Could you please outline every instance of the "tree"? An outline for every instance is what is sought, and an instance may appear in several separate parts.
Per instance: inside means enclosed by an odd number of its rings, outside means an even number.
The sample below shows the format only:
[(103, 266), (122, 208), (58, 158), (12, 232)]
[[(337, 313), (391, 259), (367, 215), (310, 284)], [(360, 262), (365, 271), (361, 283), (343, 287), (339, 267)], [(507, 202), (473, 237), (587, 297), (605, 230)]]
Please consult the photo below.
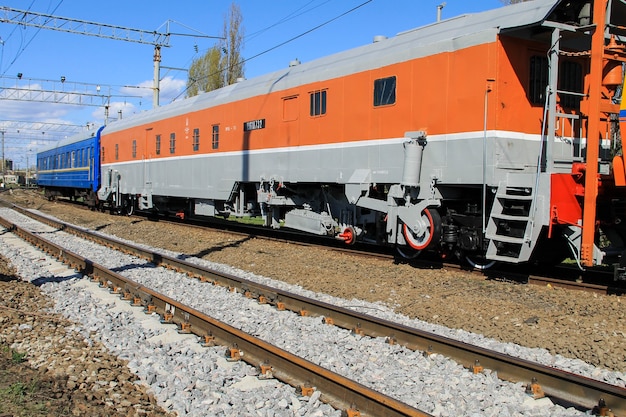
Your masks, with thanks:
[(211, 91), (231, 84), (244, 76), (244, 65), (241, 53), (244, 30), (242, 23), (243, 18), (239, 7), (234, 1), (224, 19), (222, 39), (202, 56), (193, 60), (189, 69), (187, 85), (187, 96), (192, 97), (203, 91)]

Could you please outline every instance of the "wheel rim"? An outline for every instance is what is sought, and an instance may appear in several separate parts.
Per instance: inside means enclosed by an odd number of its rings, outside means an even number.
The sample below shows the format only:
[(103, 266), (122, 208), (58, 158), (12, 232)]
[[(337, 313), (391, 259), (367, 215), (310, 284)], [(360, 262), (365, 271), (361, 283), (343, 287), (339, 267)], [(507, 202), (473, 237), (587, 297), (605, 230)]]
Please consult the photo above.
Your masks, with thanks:
[[(437, 230), (438, 226), (433, 219), (433, 214), (429, 209), (425, 209), (422, 213), (422, 219), (425, 218), (428, 224), (426, 231), (422, 236), (416, 236), (409, 228), (406, 224), (403, 224), (403, 235), (408, 246), (415, 250), (420, 251), (427, 248), (432, 242)], [(436, 214), (437, 222), (440, 223), (440, 219), (438, 218), (438, 214)]]
[(480, 261), (472, 259), (472, 258), (466, 254), (465, 259), (474, 269), (485, 270), (490, 268), (497, 262), (494, 260), (489, 261), (481, 257)]
[(396, 249), (399, 255), (403, 258), (409, 260), (417, 258), (420, 255), (421, 251), (417, 251), (405, 246), (397, 246)]
[(355, 243), (356, 239), (355, 238), (356, 234), (355, 230), (351, 227), (346, 227), (343, 232), (339, 235), (344, 241), (347, 245), (351, 245)]

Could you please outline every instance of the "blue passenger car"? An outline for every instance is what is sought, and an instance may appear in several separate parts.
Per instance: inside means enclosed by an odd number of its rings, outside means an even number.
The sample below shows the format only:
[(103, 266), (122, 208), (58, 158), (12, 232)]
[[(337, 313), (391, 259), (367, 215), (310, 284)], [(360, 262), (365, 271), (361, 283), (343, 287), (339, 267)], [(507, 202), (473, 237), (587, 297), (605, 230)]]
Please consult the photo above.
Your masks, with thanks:
[(100, 134), (104, 127), (100, 127), (97, 131), (87, 131), (60, 141), (53, 145), (39, 150), (37, 154), (37, 170), (38, 186), (44, 188), (46, 196), (52, 200), (58, 196), (67, 197), (72, 199), (81, 198), (92, 208), (97, 206), (97, 191), (100, 185)]

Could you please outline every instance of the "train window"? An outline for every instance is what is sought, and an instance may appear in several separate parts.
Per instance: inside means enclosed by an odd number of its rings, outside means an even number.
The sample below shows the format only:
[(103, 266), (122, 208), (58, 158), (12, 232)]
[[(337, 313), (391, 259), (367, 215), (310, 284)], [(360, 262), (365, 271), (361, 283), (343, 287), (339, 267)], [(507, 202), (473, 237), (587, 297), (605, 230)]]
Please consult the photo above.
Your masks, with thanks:
[(135, 140), (133, 140), (132, 145), (132, 157), (135, 158), (136, 158), (137, 154), (137, 141)]
[(198, 128), (194, 128), (193, 133), (193, 151), (198, 151), (199, 149), (200, 133), (200, 129)]
[(155, 136), (155, 153), (156, 155), (160, 155), (161, 151), (161, 135), (159, 134)]
[(213, 125), (212, 128), (212, 149), (218, 149), (219, 145), (219, 125)]
[(560, 69), (559, 86), (559, 97), (561, 106), (566, 108), (579, 109), (582, 96), (575, 94), (568, 94), (564, 92), (575, 93), (583, 93), (583, 69), (581, 63), (570, 61), (563, 61)]
[(382, 106), (394, 104), (396, 101), (396, 76), (395, 76), (374, 80), (374, 106)]
[(170, 136), (170, 154), (174, 154), (175, 152), (175, 144), (176, 142), (175, 133), (171, 133)]
[(546, 95), (546, 88), (548, 84), (549, 69), (548, 58), (544, 56), (532, 56), (530, 60), (530, 72), (529, 95), (529, 99), (532, 104), (542, 105), (545, 103)]
[(119, 144), (115, 144), (115, 160), (118, 160), (119, 158)]
[(319, 90), (310, 93), (310, 116), (318, 116), (326, 114), (327, 100), (327, 90)]

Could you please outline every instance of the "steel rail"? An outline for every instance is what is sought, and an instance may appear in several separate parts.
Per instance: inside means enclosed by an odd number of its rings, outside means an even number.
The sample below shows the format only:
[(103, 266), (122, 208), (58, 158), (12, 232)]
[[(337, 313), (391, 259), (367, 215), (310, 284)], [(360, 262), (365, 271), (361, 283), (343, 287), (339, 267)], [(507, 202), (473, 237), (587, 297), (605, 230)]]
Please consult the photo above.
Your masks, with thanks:
[(193, 333), (208, 340), (227, 347), (227, 357), (232, 348), (237, 351), (236, 358), (244, 361), (277, 379), (301, 389), (313, 388), (321, 392), (321, 400), (338, 409), (356, 411), (364, 416), (404, 416), (431, 417), (433, 416), (371, 389), (355, 381), (342, 376), (261, 340), (155, 291), (68, 250), (63, 248), (0, 217), (0, 225), (10, 232), (58, 259), (85, 275), (90, 275), (103, 286), (119, 293), (134, 305), (144, 307), (146, 311), (160, 314), (164, 322), (178, 325), (183, 332)]
[(300, 314), (321, 316), (329, 323), (372, 337), (383, 337), (412, 349), (432, 353), (439, 353), (456, 361), (469, 369), (476, 364), (496, 372), (501, 379), (530, 385), (531, 381), (537, 381), (547, 395), (567, 405), (574, 404), (591, 410), (602, 400), (618, 415), (626, 416), (626, 389), (550, 367), (496, 352), (423, 331), (284, 291), (227, 274), (215, 271), (124, 242), (98, 235), (93, 235), (90, 231), (26, 210), (21, 210), (24, 214), (34, 217), (52, 226), (111, 247), (118, 246), (125, 252), (134, 254), (158, 265), (170, 268), (196, 278), (239, 290), (248, 296)]
[[(569, 272), (586, 276), (585, 281), (573, 281), (569, 278), (549, 277), (538, 276), (530, 271), (522, 272), (508, 268), (501, 269), (491, 268), (487, 270), (470, 269), (458, 263), (422, 258), (412, 260), (400, 259), (398, 261), (420, 268), (445, 268), (483, 276), (488, 279), (505, 280), (543, 286), (548, 285), (557, 288), (572, 290), (578, 290), (606, 295), (626, 295), (626, 283), (617, 282), (610, 273), (610, 282), (603, 284), (592, 283), (596, 276), (604, 275), (604, 281), (607, 281), (607, 274), (596, 271), (581, 271), (576, 268)], [(234, 223), (224, 220), (214, 220), (210, 223), (189, 219), (181, 220), (171, 218), (157, 220), (166, 224), (205, 229), (209, 227), (213, 230), (243, 236), (247, 239), (252, 237), (277, 242), (295, 243), (307, 247), (322, 247), (337, 252), (344, 253), (354, 256), (383, 259), (391, 261), (398, 260), (391, 252), (373, 252), (364, 248), (360, 249), (346, 245), (335, 240), (324, 239), (302, 233), (282, 230), (280, 231)], [(61, 199), (56, 202), (73, 207), (81, 206), (75, 201)], [(146, 220), (146, 213), (137, 213), (130, 217)]]

